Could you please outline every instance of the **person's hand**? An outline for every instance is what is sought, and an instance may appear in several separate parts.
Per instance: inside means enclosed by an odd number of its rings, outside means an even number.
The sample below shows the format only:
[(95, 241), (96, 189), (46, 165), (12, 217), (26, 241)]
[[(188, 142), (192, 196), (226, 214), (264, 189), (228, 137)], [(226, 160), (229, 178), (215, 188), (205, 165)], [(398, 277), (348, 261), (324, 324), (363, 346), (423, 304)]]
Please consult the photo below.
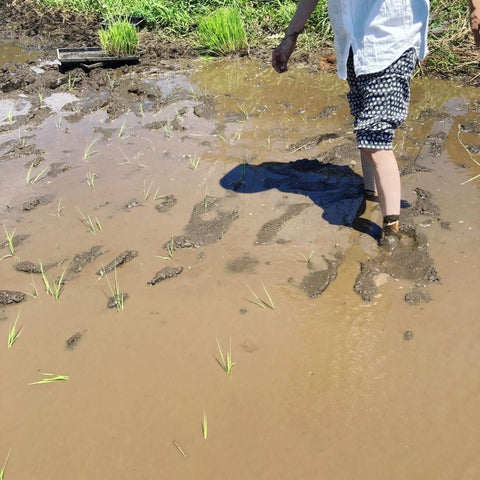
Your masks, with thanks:
[(287, 65), (290, 57), (295, 48), (296, 44), (296, 36), (286, 36), (278, 46), (273, 50), (272, 55), (272, 65), (275, 70), (279, 73), (283, 73), (288, 70)]
[(470, 16), (470, 23), (472, 32), (474, 37), (475, 45), (480, 48), (480, 7), (473, 7)]

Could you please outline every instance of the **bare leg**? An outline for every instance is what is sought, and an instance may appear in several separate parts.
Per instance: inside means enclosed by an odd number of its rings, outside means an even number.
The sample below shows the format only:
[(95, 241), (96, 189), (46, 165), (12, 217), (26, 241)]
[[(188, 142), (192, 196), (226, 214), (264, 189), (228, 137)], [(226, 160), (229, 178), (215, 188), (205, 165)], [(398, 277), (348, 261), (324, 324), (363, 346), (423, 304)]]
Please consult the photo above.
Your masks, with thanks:
[(378, 195), (375, 178), (375, 171), (373, 166), (373, 162), (371, 160), (363, 150), (361, 150), (361, 162), (363, 175), (365, 192), (370, 195)]
[(362, 149), (362, 161), (365, 157), (365, 162), (373, 169), (375, 181), (380, 201), (381, 208), (383, 216), (383, 228), (384, 234), (394, 233), (398, 232), (401, 196), (401, 187), (400, 176), (397, 163), (394, 154), (392, 150)]

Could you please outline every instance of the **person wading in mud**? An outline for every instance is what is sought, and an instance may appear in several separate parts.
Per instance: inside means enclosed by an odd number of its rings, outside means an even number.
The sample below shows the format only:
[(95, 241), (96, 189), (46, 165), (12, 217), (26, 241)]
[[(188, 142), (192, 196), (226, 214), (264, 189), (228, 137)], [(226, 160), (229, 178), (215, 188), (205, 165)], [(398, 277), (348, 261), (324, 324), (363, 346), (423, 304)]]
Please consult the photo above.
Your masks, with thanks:
[[(429, 0), (328, 0), (329, 17), (333, 28), (338, 77), (348, 80), (350, 90), (347, 96), (354, 121), (354, 131), (360, 151), (366, 199), (380, 202), (383, 218), (383, 231), (380, 243), (390, 248), (395, 246), (400, 236), (399, 225), (401, 194), (400, 174), (392, 146), (394, 131), (406, 118), (410, 99), (410, 81), (418, 60), (423, 60), (427, 53), (427, 30), (429, 10)], [(279, 73), (287, 72), (287, 63), (295, 47), (297, 39), (319, 0), (300, 0), (282, 41), (272, 54), (272, 66)]]

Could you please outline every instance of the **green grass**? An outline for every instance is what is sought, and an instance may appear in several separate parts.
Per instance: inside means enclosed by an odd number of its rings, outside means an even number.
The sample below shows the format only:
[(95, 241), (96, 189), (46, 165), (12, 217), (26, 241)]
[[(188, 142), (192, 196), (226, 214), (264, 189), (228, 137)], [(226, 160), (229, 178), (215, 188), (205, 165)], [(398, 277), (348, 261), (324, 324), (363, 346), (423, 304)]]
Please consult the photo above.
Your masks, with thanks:
[(200, 19), (197, 31), (198, 43), (198, 47), (201, 52), (207, 54), (217, 56), (225, 55), (232, 52), (241, 51), (247, 49), (247, 39), (242, 18), (238, 7), (233, 6), (218, 9), (209, 15)]
[(224, 371), (229, 375), (230, 375), (233, 368), (233, 366), (237, 363), (232, 361), (231, 344), (231, 337), (230, 339), (229, 350), (227, 351), (225, 357), (220, 346), (218, 339), (216, 339), (217, 344), (219, 352), (221, 359), (221, 363), (219, 360), (219, 363)]
[(9, 349), (12, 348), (12, 347), (21, 334), (23, 328), (17, 329), (17, 323), (19, 318), (20, 312), (18, 312), (16, 318), (15, 322), (9, 327), (9, 332), (7, 344)]
[(11, 451), (11, 449), (10, 449), (5, 460), (3, 467), (0, 471), (0, 480), (4, 480), (5, 476), (4, 478), (6, 468), (9, 458)]
[(69, 376), (63, 375), (58, 375), (50, 373), (45, 373), (41, 372), (40, 374), (44, 376), (44, 378), (38, 381), (29, 383), (29, 385), (35, 385), (40, 384), (51, 383), (61, 381), (67, 381), (69, 380)]
[(138, 33), (136, 27), (130, 23), (129, 19), (121, 19), (109, 23), (106, 29), (100, 30), (98, 31), (101, 48), (109, 55), (117, 56), (136, 55), (138, 48)]

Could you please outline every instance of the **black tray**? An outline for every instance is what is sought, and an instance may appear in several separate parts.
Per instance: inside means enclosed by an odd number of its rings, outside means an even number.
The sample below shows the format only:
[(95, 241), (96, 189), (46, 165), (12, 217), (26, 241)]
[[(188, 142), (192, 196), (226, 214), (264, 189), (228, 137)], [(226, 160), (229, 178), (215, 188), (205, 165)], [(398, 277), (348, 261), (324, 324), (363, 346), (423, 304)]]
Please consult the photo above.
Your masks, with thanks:
[(84, 48), (57, 48), (57, 57), (60, 62), (63, 69), (73, 68), (79, 66), (88, 66), (94, 64), (100, 64), (97, 66), (115, 66), (123, 64), (137, 63), (140, 59), (140, 55), (110, 56), (104, 52), (100, 47), (86, 47)]

